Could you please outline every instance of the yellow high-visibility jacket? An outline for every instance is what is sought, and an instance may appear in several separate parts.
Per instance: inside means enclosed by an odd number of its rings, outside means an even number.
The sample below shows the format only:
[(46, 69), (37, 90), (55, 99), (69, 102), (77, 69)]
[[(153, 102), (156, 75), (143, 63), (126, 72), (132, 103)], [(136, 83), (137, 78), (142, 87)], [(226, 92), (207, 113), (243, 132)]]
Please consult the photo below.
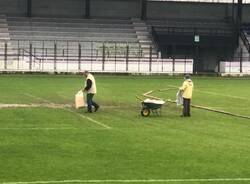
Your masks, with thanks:
[(183, 91), (183, 98), (190, 99), (192, 98), (193, 87), (194, 87), (193, 83), (191, 79), (188, 79), (184, 81), (182, 87), (180, 87), (180, 90)]

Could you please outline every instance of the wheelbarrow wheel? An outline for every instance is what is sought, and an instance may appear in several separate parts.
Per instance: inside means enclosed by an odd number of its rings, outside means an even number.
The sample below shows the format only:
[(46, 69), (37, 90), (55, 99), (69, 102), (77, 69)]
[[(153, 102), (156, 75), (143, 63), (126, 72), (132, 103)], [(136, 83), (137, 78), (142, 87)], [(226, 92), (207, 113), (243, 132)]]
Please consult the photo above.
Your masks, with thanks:
[(150, 115), (150, 109), (145, 107), (143, 109), (142, 107), (141, 114), (142, 116), (147, 117)]

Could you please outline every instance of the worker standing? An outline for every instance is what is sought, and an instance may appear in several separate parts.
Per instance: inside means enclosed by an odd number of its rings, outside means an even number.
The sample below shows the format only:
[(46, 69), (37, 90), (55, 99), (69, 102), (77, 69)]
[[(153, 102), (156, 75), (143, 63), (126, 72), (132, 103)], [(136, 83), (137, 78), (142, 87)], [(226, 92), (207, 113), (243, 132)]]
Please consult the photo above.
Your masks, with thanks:
[(192, 97), (193, 89), (194, 86), (192, 80), (190, 79), (190, 75), (185, 75), (184, 79), (185, 81), (183, 83), (182, 87), (181, 87), (178, 89), (182, 92), (183, 102), (183, 115), (182, 113), (181, 117), (189, 117), (191, 116), (190, 111), (190, 105)]
[(87, 113), (92, 113), (92, 106), (94, 106), (94, 110), (95, 112), (99, 109), (99, 105), (93, 101), (93, 98), (94, 96), (97, 92), (96, 84), (95, 79), (93, 75), (87, 71), (85, 71), (84, 74), (85, 78), (86, 76), (85, 86), (83, 90), (83, 91), (87, 93)]

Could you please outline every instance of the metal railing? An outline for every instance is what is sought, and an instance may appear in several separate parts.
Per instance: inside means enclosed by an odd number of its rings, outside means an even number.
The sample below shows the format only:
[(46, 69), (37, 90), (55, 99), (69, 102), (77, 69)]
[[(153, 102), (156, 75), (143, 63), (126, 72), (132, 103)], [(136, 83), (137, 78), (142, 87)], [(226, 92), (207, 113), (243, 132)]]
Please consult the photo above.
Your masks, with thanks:
[(185, 57), (184, 59), (162, 59), (158, 58), (150, 44), (147, 48), (142, 48), (139, 44), (135, 43), (109, 42), (86, 42), (64, 41), (44, 41), (34, 40), (30, 41), (24, 40), (13, 40), (10, 42), (0, 42), (0, 71), (29, 71), (52, 72), (80, 72), (87, 70), (98, 72), (146, 73), (192, 73), (192, 65), (193, 60)]

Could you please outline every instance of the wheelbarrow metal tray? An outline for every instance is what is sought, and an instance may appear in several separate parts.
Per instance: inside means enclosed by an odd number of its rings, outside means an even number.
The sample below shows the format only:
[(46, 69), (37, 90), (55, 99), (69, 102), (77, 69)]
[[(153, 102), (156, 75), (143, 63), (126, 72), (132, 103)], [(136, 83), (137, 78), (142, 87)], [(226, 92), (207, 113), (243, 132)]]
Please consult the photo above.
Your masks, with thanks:
[(150, 109), (156, 109), (160, 108), (164, 103), (165, 105), (165, 101), (161, 100), (155, 100), (149, 99), (145, 99), (142, 103), (142, 105), (148, 107)]

